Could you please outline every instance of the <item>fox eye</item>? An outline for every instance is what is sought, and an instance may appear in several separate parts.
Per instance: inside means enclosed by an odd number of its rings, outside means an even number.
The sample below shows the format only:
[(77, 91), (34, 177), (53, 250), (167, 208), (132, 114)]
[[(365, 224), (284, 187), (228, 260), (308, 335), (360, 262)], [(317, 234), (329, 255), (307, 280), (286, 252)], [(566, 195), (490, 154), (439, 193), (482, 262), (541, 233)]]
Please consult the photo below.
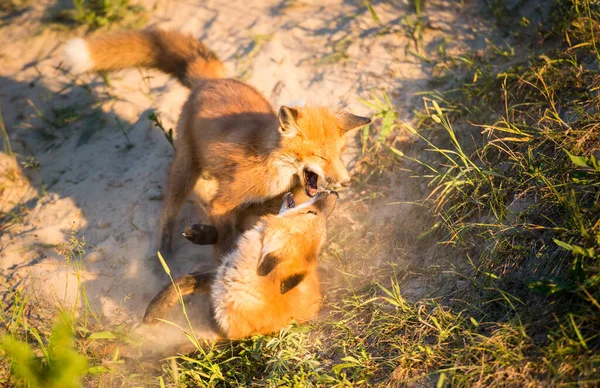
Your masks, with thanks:
[(327, 160), (328, 159), (322, 156), (317, 154), (313, 154), (313, 156), (317, 157), (323, 160)]
[(311, 210), (309, 211), (305, 214), (310, 214), (317, 215), (317, 213), (315, 211)]

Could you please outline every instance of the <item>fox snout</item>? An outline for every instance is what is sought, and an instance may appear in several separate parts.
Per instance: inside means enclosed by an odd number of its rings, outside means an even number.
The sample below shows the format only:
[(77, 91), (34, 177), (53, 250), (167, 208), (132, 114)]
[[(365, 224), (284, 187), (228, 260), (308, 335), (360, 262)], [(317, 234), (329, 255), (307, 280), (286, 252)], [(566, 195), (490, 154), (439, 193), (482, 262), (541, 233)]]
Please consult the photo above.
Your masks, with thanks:
[(338, 186), (346, 187), (350, 185), (351, 179), (349, 173), (341, 161), (334, 162), (332, 167), (331, 172), (326, 178), (327, 182), (335, 187), (340, 187)]
[(346, 187), (350, 185), (351, 181), (350, 177), (347, 177), (346, 179), (338, 181), (331, 178), (327, 178), (326, 181), (331, 185), (335, 187), (342, 186), (342, 187)]

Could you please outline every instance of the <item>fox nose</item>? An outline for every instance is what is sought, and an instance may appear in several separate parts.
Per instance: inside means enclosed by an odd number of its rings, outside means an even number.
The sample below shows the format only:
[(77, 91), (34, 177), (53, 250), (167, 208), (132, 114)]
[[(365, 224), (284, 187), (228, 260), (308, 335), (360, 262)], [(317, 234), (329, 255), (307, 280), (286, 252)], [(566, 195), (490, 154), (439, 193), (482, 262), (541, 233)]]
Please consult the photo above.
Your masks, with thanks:
[(341, 186), (346, 187), (350, 185), (351, 181), (352, 180), (348, 179), (347, 180), (340, 182)]

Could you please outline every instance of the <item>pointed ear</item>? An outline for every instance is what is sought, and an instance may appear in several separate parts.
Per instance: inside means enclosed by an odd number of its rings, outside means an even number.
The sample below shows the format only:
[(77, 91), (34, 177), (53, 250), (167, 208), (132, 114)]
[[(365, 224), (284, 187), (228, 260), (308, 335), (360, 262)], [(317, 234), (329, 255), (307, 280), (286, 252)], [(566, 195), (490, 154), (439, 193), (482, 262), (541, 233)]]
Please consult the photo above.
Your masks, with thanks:
[(280, 126), (279, 130), (282, 135), (286, 137), (293, 137), (297, 135), (299, 129), (296, 121), (299, 116), (299, 112), (297, 109), (288, 107), (286, 106), (282, 106), (279, 111), (278, 116)]
[(266, 276), (281, 262), (280, 258), (271, 253), (261, 257), (258, 264), (257, 271), (258, 276)]
[(302, 273), (297, 273), (286, 278), (281, 281), (280, 286), (280, 293), (283, 294), (287, 293), (289, 291), (295, 287), (302, 282), (306, 275), (306, 272), (300, 272)]
[(274, 233), (273, 235), (265, 236), (263, 240), (263, 246), (261, 252), (261, 256), (258, 261), (257, 272), (258, 276), (266, 276), (283, 260), (275, 253), (283, 247), (285, 240), (285, 235), (281, 233)]
[(335, 114), (337, 123), (343, 134), (354, 129), (367, 125), (371, 123), (371, 119), (369, 118), (354, 115), (345, 111), (337, 111)]

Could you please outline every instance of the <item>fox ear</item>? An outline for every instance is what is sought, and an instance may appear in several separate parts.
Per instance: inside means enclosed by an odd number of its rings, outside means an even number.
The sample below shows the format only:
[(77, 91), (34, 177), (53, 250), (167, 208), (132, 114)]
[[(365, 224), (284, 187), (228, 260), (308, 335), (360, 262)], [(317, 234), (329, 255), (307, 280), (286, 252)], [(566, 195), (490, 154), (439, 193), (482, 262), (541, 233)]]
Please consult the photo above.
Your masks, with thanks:
[(306, 272), (300, 272), (302, 273), (297, 273), (286, 278), (281, 281), (280, 286), (280, 294), (284, 294), (296, 287), (299, 283), (300, 284), (305, 277), (306, 276)]
[(281, 261), (278, 257), (271, 253), (261, 257), (258, 264), (257, 271), (258, 276), (265, 276), (269, 274)]
[(299, 116), (299, 112), (297, 109), (288, 107), (283, 105), (279, 110), (278, 117), (280, 125), (280, 129), (279, 130), (282, 135), (286, 137), (294, 137), (298, 132), (298, 126), (296, 121)]
[(369, 118), (354, 115), (345, 111), (337, 111), (335, 114), (337, 123), (343, 134), (354, 129), (367, 125), (371, 123), (371, 119)]
[(266, 276), (283, 260), (275, 253), (283, 247), (285, 240), (285, 234), (277, 232), (272, 235), (263, 237), (263, 246), (261, 252), (261, 256), (258, 262), (257, 269), (257, 274), (260, 276)]

